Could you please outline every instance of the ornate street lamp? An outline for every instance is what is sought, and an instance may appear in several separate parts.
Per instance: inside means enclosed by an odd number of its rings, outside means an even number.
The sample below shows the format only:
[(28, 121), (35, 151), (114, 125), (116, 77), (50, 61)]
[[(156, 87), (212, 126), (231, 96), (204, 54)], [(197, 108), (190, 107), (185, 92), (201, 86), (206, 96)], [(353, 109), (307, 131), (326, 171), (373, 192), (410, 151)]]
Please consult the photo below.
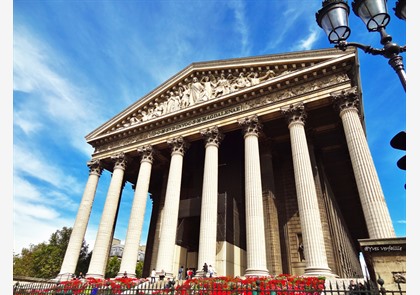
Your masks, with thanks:
[(400, 0), (396, 2), (396, 7), (394, 8), (395, 14), (397, 17), (403, 20), (406, 20), (406, 0)]
[[(322, 7), (316, 14), (316, 20), (319, 26), (324, 30), (328, 37), (330, 43), (335, 44), (335, 47), (345, 51), (349, 45), (362, 49), (366, 53), (374, 55), (381, 55), (388, 59), (388, 62), (398, 75), (404, 89), (406, 91), (406, 76), (403, 63), (403, 59), (399, 54), (406, 51), (406, 46), (400, 46), (392, 41), (392, 37), (386, 33), (385, 29), (390, 20), (390, 16), (387, 11), (386, 0), (354, 0), (352, 3), (352, 8), (355, 15), (362, 19), (366, 26), (369, 32), (379, 32), (381, 37), (380, 42), (384, 48), (378, 49), (359, 43), (346, 41), (350, 35), (351, 31), (348, 22), (348, 18), (350, 10), (346, 0), (323, 0)], [(397, 6), (394, 10), (398, 18), (405, 20), (405, 0), (398, 0)]]

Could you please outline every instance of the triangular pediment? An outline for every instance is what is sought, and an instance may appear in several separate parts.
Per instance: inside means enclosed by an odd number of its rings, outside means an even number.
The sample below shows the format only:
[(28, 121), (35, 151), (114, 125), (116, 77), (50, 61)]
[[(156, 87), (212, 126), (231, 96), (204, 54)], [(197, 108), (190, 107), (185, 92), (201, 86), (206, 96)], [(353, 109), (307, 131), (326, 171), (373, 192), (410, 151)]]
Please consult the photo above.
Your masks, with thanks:
[(317, 76), (317, 80), (328, 71), (339, 65), (345, 65), (347, 60), (354, 57), (355, 52), (351, 50), (344, 52), (333, 49), (320, 50), (283, 54), (194, 63), (187, 67), (107, 122), (86, 136), (87, 141), (94, 146), (94, 142), (105, 141), (122, 133), (127, 134), (132, 130), (145, 128), (146, 129), (160, 121), (171, 122), (171, 116), (177, 118), (177, 114), (184, 113), (193, 114), (195, 109), (204, 107), (210, 104), (222, 101), (227, 98), (232, 99), (250, 93), (254, 94), (264, 87), (275, 87), (284, 89), (295, 82), (310, 77)]

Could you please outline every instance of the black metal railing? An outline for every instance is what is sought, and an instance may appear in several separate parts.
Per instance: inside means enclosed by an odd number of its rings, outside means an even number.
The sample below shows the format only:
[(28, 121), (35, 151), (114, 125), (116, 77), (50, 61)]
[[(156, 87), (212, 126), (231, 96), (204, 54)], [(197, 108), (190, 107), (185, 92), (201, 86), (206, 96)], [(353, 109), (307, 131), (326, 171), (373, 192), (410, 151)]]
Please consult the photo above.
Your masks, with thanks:
[(223, 295), (302, 295), (306, 294), (315, 295), (406, 295), (406, 291), (401, 288), (400, 284), (397, 284), (396, 290), (386, 290), (383, 286), (383, 281), (378, 282), (381, 284), (364, 281), (351, 288), (343, 283), (325, 284), (323, 288), (308, 286), (295, 286), (291, 285), (283, 286), (260, 286), (259, 282), (252, 284), (232, 283), (219, 286), (196, 286), (192, 287), (188, 284), (183, 284), (183, 281), (158, 281), (154, 283), (147, 282), (131, 286), (107, 284), (98, 286), (82, 284), (42, 283), (16, 283), (13, 288), (13, 295), (123, 295)]

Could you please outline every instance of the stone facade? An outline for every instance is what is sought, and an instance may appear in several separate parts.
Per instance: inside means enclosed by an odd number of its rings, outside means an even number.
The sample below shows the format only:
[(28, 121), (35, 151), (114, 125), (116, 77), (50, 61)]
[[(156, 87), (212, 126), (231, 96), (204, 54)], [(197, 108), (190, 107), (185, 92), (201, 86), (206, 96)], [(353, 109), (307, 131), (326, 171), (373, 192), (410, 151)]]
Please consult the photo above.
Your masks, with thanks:
[(358, 238), (391, 238), (395, 235), (366, 140), (358, 67), (357, 51), (327, 49), (312, 51), (196, 63), (192, 64), (85, 137), (95, 150), (89, 163), (91, 171), (75, 225), (77, 229), (73, 234), (59, 275), (74, 272), (80, 242), (85, 234), (90, 206), (96, 191), (97, 182), (103, 170), (113, 173), (105, 207), (87, 276), (103, 277), (120, 195), (127, 182), (136, 186), (126, 241), (132, 241), (124, 250), (122, 265), (130, 277), (135, 274), (134, 263), (147, 197), (151, 193), (153, 205), (145, 256), (144, 277), (154, 268), (159, 272), (163, 269), (167, 276), (174, 276), (180, 265), (197, 270), (197, 276), (203, 275), (200, 268), (205, 262), (214, 266), (218, 275), (255, 276), (284, 273), (346, 278), (363, 276), (360, 264)]
[(374, 281), (381, 279), (385, 282), (383, 286), (386, 290), (398, 290), (398, 284), (401, 288), (401, 290), (406, 290), (406, 237), (398, 237), (400, 238), (378, 239), (360, 239), (359, 241), (362, 252), (367, 265), (370, 278)]

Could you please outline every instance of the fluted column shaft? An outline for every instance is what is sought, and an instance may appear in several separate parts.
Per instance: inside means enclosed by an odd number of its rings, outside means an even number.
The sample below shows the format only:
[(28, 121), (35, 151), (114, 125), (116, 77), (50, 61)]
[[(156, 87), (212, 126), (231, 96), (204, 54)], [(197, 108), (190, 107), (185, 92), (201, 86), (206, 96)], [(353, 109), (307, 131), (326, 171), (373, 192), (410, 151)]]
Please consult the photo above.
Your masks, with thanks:
[(164, 270), (167, 277), (173, 277), (173, 258), (175, 247), (180, 197), (182, 174), (183, 158), (186, 147), (186, 143), (181, 136), (180, 137), (169, 140), (168, 143), (172, 148), (171, 159), (166, 192), (164, 208), (162, 218), (161, 232), (159, 246), (158, 255), (156, 265), (156, 270), (158, 273)]
[[(218, 190), (218, 149), (222, 136), (219, 132), (217, 127), (213, 127), (201, 131), (201, 134), (205, 137), (206, 143), (205, 149), (206, 148), (204, 168), (203, 184), (202, 193), (199, 242), (198, 265), (200, 267), (206, 263), (215, 267), (216, 259), (217, 227)], [(197, 273), (198, 276), (203, 276), (204, 274), (201, 269)]]
[(120, 198), (123, 181), (124, 173), (126, 166), (126, 159), (123, 153), (122, 153), (112, 157), (115, 162), (112, 176), (102, 215), (97, 234), (90, 264), (86, 277), (100, 278), (104, 278), (108, 258), (113, 235), (113, 231), (115, 220)]
[(369, 237), (373, 239), (395, 237), (395, 233), (381, 186), (365, 135), (359, 116), (358, 107), (359, 101), (356, 88), (349, 89), (351, 90), (331, 94), (339, 107), (344, 130), (352, 164), (363, 211), (367, 226)]
[(69, 241), (63, 261), (60, 272), (58, 276), (59, 279), (64, 276), (67, 278), (75, 273), (81, 249), (88, 224), (97, 187), (102, 170), (99, 160), (88, 161), (88, 166), (90, 169), (90, 173), (78, 211), (76, 218)]
[(266, 252), (263, 209), (261, 175), (258, 136), (261, 127), (256, 116), (252, 116), (238, 121), (243, 128), (245, 145), (245, 204), (246, 234), (247, 256), (247, 268), (245, 272), (245, 276), (269, 276), (266, 261)]
[(289, 124), (288, 126), (290, 133), (295, 182), (300, 220), (302, 229), (302, 235), (306, 264), (305, 271), (305, 275), (331, 275), (331, 270), (328, 265), (319, 208), (314, 179), (304, 127), (304, 121), (306, 117), (304, 110), (303, 105), (299, 105), (296, 107), (291, 107), (286, 113)]
[(266, 139), (260, 143), (262, 143), (261, 147), (261, 170), (263, 194), (264, 216), (267, 259), (267, 266), (270, 274), (274, 275), (283, 273), (282, 268), (282, 263), (280, 247), (280, 234), (278, 216), (275, 193), (275, 184), (273, 168), (273, 162), (271, 142)]
[(141, 235), (148, 194), (151, 173), (153, 160), (153, 150), (151, 146), (147, 146), (137, 149), (141, 156), (140, 168), (136, 184), (134, 196), (130, 216), (125, 243), (119, 272), (117, 276), (122, 277), (126, 271), (128, 277), (136, 278), (136, 268)]

